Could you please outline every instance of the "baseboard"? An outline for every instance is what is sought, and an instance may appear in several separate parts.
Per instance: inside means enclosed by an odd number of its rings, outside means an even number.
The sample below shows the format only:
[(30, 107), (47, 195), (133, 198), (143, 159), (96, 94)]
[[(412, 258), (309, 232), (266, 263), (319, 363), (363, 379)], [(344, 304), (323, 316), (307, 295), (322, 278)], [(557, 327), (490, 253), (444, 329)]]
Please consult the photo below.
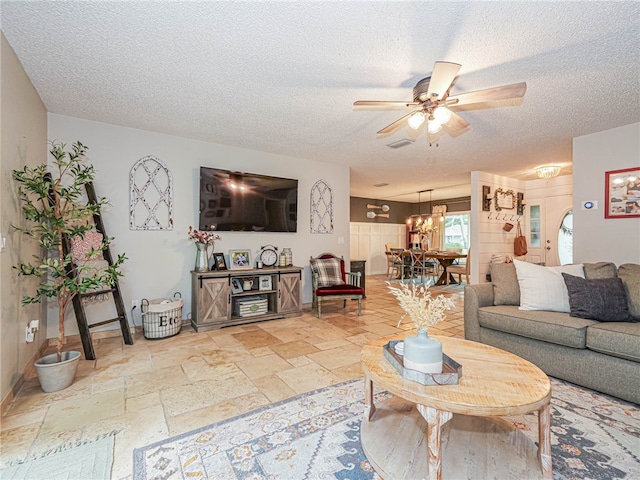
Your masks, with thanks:
[(16, 382), (5, 396), (0, 403), (0, 415), (4, 416), (8, 410), (11, 404), (24, 384), (26, 379), (35, 373), (34, 363), (37, 359), (42, 357), (49, 345), (48, 341), (45, 340), (31, 358), (28, 362), (24, 370)]

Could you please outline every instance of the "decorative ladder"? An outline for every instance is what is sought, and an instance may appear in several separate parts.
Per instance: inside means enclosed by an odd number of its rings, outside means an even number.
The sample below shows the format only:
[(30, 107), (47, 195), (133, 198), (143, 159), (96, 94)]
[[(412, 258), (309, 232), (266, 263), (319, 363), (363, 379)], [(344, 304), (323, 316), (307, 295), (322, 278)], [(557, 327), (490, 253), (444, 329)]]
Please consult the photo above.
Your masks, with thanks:
[[(85, 357), (88, 360), (95, 360), (96, 356), (91, 337), (90, 329), (112, 323), (119, 322), (125, 344), (130, 345), (134, 343), (129, 326), (118, 281), (117, 279), (112, 287), (89, 293), (75, 295), (72, 301), (77, 323), (83, 346)], [(117, 317), (99, 322), (89, 325), (87, 319), (82, 299), (93, 295), (108, 294), (112, 294), (117, 313)], [(104, 239), (108, 238), (105, 231), (103, 222), (100, 213), (93, 215), (96, 231), (102, 234)], [(85, 185), (87, 194), (88, 203), (93, 204), (97, 204), (97, 199), (93, 183), (90, 182)], [(113, 261), (109, 246), (102, 251), (104, 259), (108, 262), (109, 266), (113, 265)], [(63, 243), (63, 252), (66, 257), (70, 252), (70, 243), (68, 237)], [(67, 270), (68, 274), (74, 278), (78, 275), (74, 265), (72, 263)]]

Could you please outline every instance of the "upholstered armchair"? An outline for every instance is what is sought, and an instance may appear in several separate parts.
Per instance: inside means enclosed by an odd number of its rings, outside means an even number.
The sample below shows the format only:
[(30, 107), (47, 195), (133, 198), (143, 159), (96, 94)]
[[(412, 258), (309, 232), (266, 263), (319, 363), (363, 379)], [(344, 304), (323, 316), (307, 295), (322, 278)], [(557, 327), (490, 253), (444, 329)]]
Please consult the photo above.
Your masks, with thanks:
[(310, 261), (312, 276), (313, 302), (313, 307), (317, 308), (318, 318), (321, 318), (321, 306), (323, 301), (328, 300), (343, 300), (343, 308), (346, 308), (346, 301), (352, 299), (358, 301), (358, 315), (361, 315), (362, 298), (364, 297), (364, 290), (361, 286), (361, 275), (359, 272), (355, 273), (346, 272), (344, 259), (329, 253), (325, 253), (316, 258), (311, 257)]

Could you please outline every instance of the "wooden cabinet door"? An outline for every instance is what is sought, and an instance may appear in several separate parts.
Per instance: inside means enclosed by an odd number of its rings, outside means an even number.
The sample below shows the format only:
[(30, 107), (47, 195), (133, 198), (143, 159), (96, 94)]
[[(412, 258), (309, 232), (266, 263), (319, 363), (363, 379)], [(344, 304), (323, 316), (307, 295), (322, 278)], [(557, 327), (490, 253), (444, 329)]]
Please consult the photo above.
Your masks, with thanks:
[(278, 313), (283, 313), (300, 312), (302, 307), (301, 292), (301, 285), (300, 272), (280, 274), (278, 285)]
[(198, 325), (213, 323), (228, 320), (230, 312), (230, 295), (229, 291), (228, 278), (203, 278), (201, 281), (201, 286), (198, 293), (198, 317), (196, 320)]

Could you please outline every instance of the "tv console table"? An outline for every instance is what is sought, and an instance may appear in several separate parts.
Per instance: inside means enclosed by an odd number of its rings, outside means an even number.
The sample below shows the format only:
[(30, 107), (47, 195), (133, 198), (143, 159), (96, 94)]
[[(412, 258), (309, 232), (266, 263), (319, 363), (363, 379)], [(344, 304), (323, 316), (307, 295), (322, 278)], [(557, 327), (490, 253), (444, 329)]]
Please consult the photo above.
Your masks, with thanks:
[[(268, 267), (260, 269), (234, 269), (230, 270), (201, 272), (192, 271), (192, 314), (191, 323), (194, 329), (199, 332), (230, 326), (288, 317), (299, 316), (302, 312), (302, 268), (294, 266), (286, 267)], [(243, 289), (251, 284), (250, 288)]]

